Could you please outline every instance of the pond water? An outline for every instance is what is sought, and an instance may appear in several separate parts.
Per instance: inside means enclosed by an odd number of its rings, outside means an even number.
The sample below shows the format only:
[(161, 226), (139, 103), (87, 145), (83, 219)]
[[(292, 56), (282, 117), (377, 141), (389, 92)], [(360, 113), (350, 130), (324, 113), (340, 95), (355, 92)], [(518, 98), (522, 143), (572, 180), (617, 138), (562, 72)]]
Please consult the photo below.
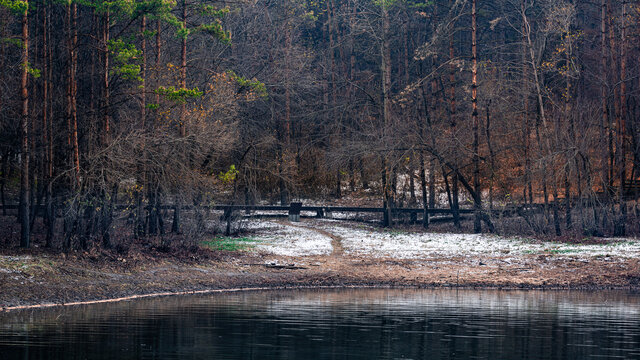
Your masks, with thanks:
[(430, 290), (314, 290), (268, 291), (158, 298), (127, 302), (15, 312), (0, 315), (0, 359), (344, 359), (578, 359), (601, 358), (640, 359), (640, 293), (615, 292)]

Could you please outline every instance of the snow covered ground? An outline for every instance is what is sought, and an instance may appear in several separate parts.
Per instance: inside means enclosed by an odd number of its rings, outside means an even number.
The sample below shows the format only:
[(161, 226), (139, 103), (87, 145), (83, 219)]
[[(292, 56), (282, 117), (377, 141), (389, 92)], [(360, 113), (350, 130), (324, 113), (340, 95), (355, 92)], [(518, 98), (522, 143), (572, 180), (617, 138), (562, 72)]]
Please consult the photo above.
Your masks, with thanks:
[(268, 252), (276, 255), (289, 256), (329, 255), (332, 251), (331, 238), (316, 231), (299, 227), (296, 227), (273, 221), (266, 220), (264, 221), (252, 221), (248, 223), (248, 229), (256, 232), (255, 238), (256, 242), (256, 249)]
[(332, 252), (331, 237), (312, 229), (319, 229), (338, 237), (346, 254), (383, 258), (412, 259), (442, 257), (506, 257), (541, 254), (578, 258), (607, 257), (640, 258), (640, 241), (636, 239), (610, 239), (603, 245), (583, 245), (548, 243), (521, 238), (509, 238), (484, 234), (418, 233), (379, 229), (369, 225), (348, 223), (326, 219), (297, 223), (290, 225), (286, 222), (264, 221), (252, 221), (249, 225), (250, 229), (256, 231), (257, 249), (278, 255), (295, 256), (326, 255)]

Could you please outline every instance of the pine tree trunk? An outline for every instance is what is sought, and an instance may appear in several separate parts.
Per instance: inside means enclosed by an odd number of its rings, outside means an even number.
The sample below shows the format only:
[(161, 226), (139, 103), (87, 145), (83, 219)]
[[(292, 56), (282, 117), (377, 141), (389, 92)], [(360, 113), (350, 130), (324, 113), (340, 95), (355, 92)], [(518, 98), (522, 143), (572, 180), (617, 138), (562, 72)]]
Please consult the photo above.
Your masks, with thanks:
[[(610, 118), (608, 102), (608, 92), (607, 88), (608, 84), (608, 71), (609, 69), (607, 61), (606, 27), (606, 21), (607, 11), (606, 0), (601, 0), (600, 22), (601, 37), (600, 35), (601, 47), (601, 68), (603, 79), (601, 87), (601, 105), (602, 109), (601, 126), (601, 138), (609, 144), (608, 137), (611, 131), (609, 124), (610, 124)], [(612, 150), (611, 145), (607, 147), (602, 147), (602, 155), (603, 181), (602, 188), (604, 193), (608, 195), (610, 182), (609, 177), (613, 165), (609, 160), (612, 156)]]
[[(490, 177), (489, 194), (489, 209), (493, 210), (494, 197), (493, 192), (494, 194), (495, 173), (496, 169), (495, 160), (495, 151), (494, 151), (491, 133), (491, 121), (490, 109), (491, 101), (489, 100), (486, 106), (486, 125), (485, 134), (486, 132), (487, 145), (489, 152), (489, 159), (491, 171)], [(523, 202), (526, 203), (526, 196)]]
[[(141, 26), (140, 30), (141, 34), (141, 50), (142, 54), (141, 75), (140, 112), (140, 130), (143, 135), (146, 131), (146, 77), (147, 57), (146, 44), (146, 17), (144, 14), (141, 19)], [(135, 232), (137, 236), (144, 236), (145, 232), (144, 209), (143, 205), (144, 195), (144, 187), (148, 187), (147, 180), (146, 160), (140, 167), (140, 174), (142, 178), (140, 182), (141, 186), (136, 192), (136, 213)], [(145, 158), (146, 146), (143, 139), (142, 150), (142, 157)]]
[(627, 93), (627, 63), (626, 59), (627, 53), (627, 0), (622, 0), (622, 9), (621, 22), (622, 20), (620, 47), (620, 90), (619, 94), (620, 110), (620, 115), (618, 119), (618, 135), (617, 146), (619, 173), (618, 177), (620, 182), (618, 198), (619, 198), (620, 217), (614, 236), (626, 236), (627, 208), (625, 198), (626, 164), (626, 156), (625, 147), (626, 131), (627, 101), (626, 97)]
[[(148, 181), (148, 216), (147, 214), (148, 232), (149, 235), (157, 235), (161, 225), (160, 199), (157, 180), (152, 172), (149, 172)], [(159, 86), (160, 74), (161, 52), (161, 22), (158, 18), (156, 22), (155, 55), (155, 70), (156, 87)], [(160, 121), (160, 116), (157, 109), (154, 114), (154, 118), (152, 124), (150, 124), (150, 130), (152, 134), (155, 134), (156, 129)], [(154, 100), (157, 107), (160, 103), (160, 95), (156, 91)]]
[[(349, 48), (350, 52), (349, 61), (349, 82), (347, 99), (353, 104), (355, 100), (354, 97), (354, 88), (356, 68), (355, 43), (354, 36), (349, 36)], [(350, 159), (351, 177), (350, 181), (351, 187), (351, 191), (354, 192), (356, 187), (356, 180), (355, 176), (356, 170), (355, 160), (352, 156)], [(352, 33), (355, 31), (356, 7), (353, 3), (349, 13), (349, 29)], [(351, 110), (351, 117), (354, 122), (353, 127), (358, 128), (358, 120), (355, 111)], [(364, 183), (364, 177), (361, 176), (361, 182), (363, 182), (363, 189), (365, 188)]]
[[(449, 85), (450, 91), (449, 95), (450, 111), (450, 122), (452, 139), (455, 143), (456, 130), (457, 126), (456, 111), (455, 80), (455, 74), (456, 68), (454, 62), (455, 55), (454, 50), (454, 35), (452, 31), (449, 37), (449, 59), (450, 63), (449, 68)], [(459, 205), (459, 200), (458, 177), (456, 173), (452, 174), (451, 199), (452, 197), (450, 204), (453, 216), (455, 228), (460, 228)], [(455, 161), (457, 162), (457, 157)]]
[(29, 98), (28, 87), (29, 53), (29, 34), (28, 11), (28, 0), (24, 0), (27, 5), (22, 17), (22, 35), (23, 47), (21, 63), (22, 63), (21, 86), (22, 109), (20, 122), (21, 134), (21, 183), (20, 192), (19, 215), (21, 226), (20, 246), (26, 248), (30, 248), (30, 229), (29, 208), (30, 190), (29, 173), (30, 155), (29, 132)]
[(108, 9), (105, 14), (103, 32), (104, 60), (103, 67), (104, 65), (103, 74), (103, 99), (104, 103), (103, 110), (103, 128), (104, 132), (103, 137), (103, 145), (107, 145), (110, 141), (111, 136), (110, 103), (110, 90), (109, 67), (109, 59), (110, 61), (109, 50), (110, 24), (110, 13)]
[[(571, 34), (568, 30), (564, 40), (565, 44), (565, 81), (566, 87), (565, 92), (565, 117), (569, 123), (568, 135), (569, 135), (570, 146), (576, 147), (576, 140), (573, 113), (571, 103), (572, 96), (571, 67), (570, 68), (572, 52), (572, 39)], [(572, 226), (571, 212), (572, 212), (570, 175), (570, 166), (573, 162), (578, 170), (577, 162), (575, 156), (571, 154), (571, 156), (566, 159), (565, 170), (565, 181), (564, 185), (565, 191), (565, 197), (564, 201), (565, 209), (565, 217), (566, 229), (570, 230)]]
[[(385, 148), (388, 144), (388, 140), (386, 136), (387, 129), (391, 121), (391, 100), (390, 96), (391, 80), (391, 57), (388, 39), (390, 27), (388, 9), (386, 4), (382, 4), (382, 25), (383, 29), (381, 45), (381, 62), (383, 107), (382, 111), (383, 121), (382, 120), (383, 131), (382, 135)], [(382, 155), (382, 171), (383, 199), (385, 210), (385, 218), (383, 222), (383, 226), (391, 226), (393, 221), (392, 216), (392, 208), (393, 206), (391, 196), (390, 182), (388, 178), (389, 174), (387, 167), (386, 155)]]
[(77, 82), (78, 46), (78, 27), (77, 22), (78, 18), (77, 3), (74, 1), (71, 7), (72, 32), (70, 53), (71, 57), (70, 72), (70, 86), (71, 94), (70, 98), (71, 134), (74, 181), (75, 190), (79, 190), (80, 184), (80, 169), (79, 152), (78, 133), (77, 110), (77, 93), (78, 89)]
[[(620, 90), (619, 86), (613, 86), (614, 97), (613, 95), (614, 120), (610, 120), (609, 144), (611, 157), (610, 156), (611, 168), (611, 172), (609, 176), (609, 187), (612, 188), (617, 177), (616, 171), (616, 167), (619, 167), (619, 145), (617, 141), (617, 135), (614, 128), (613, 123), (615, 120), (615, 126), (619, 127), (621, 114), (620, 109), (620, 103), (619, 99)], [(609, 52), (611, 56), (608, 66), (611, 70), (612, 78), (611, 80), (613, 84), (618, 84), (619, 82), (618, 64), (617, 47), (615, 35), (615, 30), (613, 22), (613, 14), (611, 1), (609, 0), (607, 6), (608, 13), (609, 43)], [(616, 194), (610, 193), (612, 197), (618, 195)]]
[[(186, 90), (187, 58), (187, 34), (186, 31), (183, 35), (181, 43), (181, 88)], [(183, 101), (181, 104), (180, 119), (179, 129), (179, 133), (181, 137), (186, 137), (186, 102)], [(187, 7), (186, 0), (182, 0), (182, 25), (184, 30), (188, 29), (186, 20), (187, 14)]]
[(48, 48), (46, 56), (46, 62), (48, 65), (48, 98), (45, 105), (49, 110), (49, 114), (48, 129), (47, 133), (48, 137), (47, 144), (47, 173), (48, 179), (47, 183), (46, 208), (48, 220), (47, 225), (46, 246), (51, 247), (55, 230), (56, 216), (55, 201), (53, 197), (54, 159), (53, 145), (54, 141), (53, 134), (53, 96), (52, 92), (53, 86), (53, 53), (51, 44), (51, 35), (52, 31), (51, 16), (52, 11), (51, 4), (48, 4), (47, 23)]
[[(528, 190), (529, 203), (533, 205), (533, 193), (531, 163), (531, 146), (530, 141), (531, 127), (529, 115), (529, 80), (527, 60), (527, 45), (525, 32), (526, 30), (525, 23), (523, 20), (522, 25), (522, 76), (523, 80), (522, 87), (523, 94), (522, 98), (523, 106), (523, 130), (524, 150), (525, 166), (523, 194), (523, 203), (527, 204), (527, 192)], [(522, 0), (521, 7), (522, 13), (525, 13), (525, 0)]]
[(480, 160), (479, 151), (479, 124), (478, 115), (477, 92), (477, 17), (476, 0), (472, 0), (472, 112), (473, 130), (474, 136), (473, 141), (473, 145), (474, 189), (477, 194), (474, 203), (475, 212), (474, 227), (474, 233), (482, 233), (482, 228), (481, 224), (482, 210), (480, 180), (480, 171), (479, 164)]
[(49, 132), (53, 129), (50, 124), (51, 120), (50, 115), (49, 99), (50, 95), (50, 85), (51, 79), (50, 75), (49, 50), (49, 17), (50, 11), (49, 4), (43, 7), (43, 14), (42, 31), (43, 35), (42, 48), (42, 65), (43, 69), (42, 74), (43, 81), (42, 92), (42, 98), (43, 102), (42, 109), (42, 118), (43, 164), (42, 170), (45, 187), (45, 210), (43, 214), (44, 223), (47, 229), (47, 234), (45, 240), (45, 247), (50, 248), (52, 245), (53, 229), (52, 225), (56, 218), (53, 216), (51, 207), (52, 197), (52, 183), (53, 179), (52, 168), (52, 154), (49, 150), (52, 146), (52, 139)]

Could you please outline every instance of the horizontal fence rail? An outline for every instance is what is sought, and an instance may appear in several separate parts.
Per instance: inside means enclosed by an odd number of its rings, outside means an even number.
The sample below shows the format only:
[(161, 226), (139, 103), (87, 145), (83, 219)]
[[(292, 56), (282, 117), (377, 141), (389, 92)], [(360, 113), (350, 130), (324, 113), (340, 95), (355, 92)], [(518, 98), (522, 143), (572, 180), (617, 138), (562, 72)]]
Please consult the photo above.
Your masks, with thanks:
[[(229, 214), (242, 211), (259, 211), (290, 212), (291, 206), (276, 205), (179, 205), (180, 210), (194, 210), (194, 209), (223, 211)], [(383, 213), (388, 210), (383, 207), (360, 207), (338, 206), (299, 206), (299, 212), (314, 212), (321, 216), (330, 213)], [(454, 215), (454, 210), (447, 208), (390, 208), (391, 213), (395, 215), (400, 214), (415, 214), (442, 215)], [(499, 214), (514, 214), (520, 211), (530, 212), (542, 210), (543, 206), (539, 204), (526, 205), (528, 206), (509, 207), (491, 210), (487, 209), (482, 210), (488, 213)], [(4, 206), (0, 206), (0, 212), (6, 210), (18, 210), (18, 204), (9, 204)], [(132, 205), (121, 205), (113, 206), (114, 210), (131, 210), (137, 208)], [(458, 214), (472, 214), (476, 211), (472, 209), (457, 209)], [(166, 210), (174, 210), (176, 205), (162, 205), (159, 209)], [(45, 210), (46, 205), (36, 205), (36, 211), (40, 213)]]

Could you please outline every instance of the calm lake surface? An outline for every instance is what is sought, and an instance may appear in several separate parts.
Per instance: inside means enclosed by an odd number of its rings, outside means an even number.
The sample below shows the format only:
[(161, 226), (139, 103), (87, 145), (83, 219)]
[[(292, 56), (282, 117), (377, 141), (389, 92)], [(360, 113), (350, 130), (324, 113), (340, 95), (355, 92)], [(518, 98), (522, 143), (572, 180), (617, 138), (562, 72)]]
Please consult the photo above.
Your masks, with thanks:
[(16, 312), (0, 315), (0, 359), (296, 359), (580, 359), (601, 358), (640, 359), (640, 295), (626, 292), (502, 291), (452, 290), (366, 290), (347, 290), (269, 291), (159, 298), (128, 302)]

